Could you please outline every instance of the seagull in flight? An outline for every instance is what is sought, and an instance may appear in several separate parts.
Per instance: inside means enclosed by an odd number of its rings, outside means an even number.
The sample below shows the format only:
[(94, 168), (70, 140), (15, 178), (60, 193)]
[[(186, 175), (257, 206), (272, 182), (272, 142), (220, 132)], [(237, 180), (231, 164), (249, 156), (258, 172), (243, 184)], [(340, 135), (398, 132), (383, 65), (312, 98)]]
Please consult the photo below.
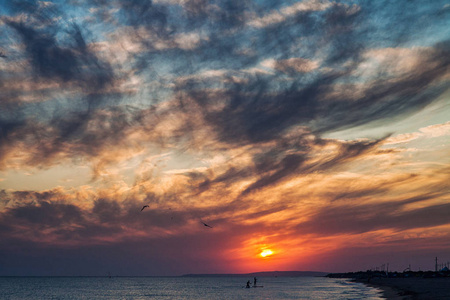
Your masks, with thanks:
[(207, 224), (202, 221), (199, 221), (206, 227), (213, 228), (213, 227)]
[(141, 210), (142, 211), (146, 208), (150, 206), (148, 205), (144, 205)]

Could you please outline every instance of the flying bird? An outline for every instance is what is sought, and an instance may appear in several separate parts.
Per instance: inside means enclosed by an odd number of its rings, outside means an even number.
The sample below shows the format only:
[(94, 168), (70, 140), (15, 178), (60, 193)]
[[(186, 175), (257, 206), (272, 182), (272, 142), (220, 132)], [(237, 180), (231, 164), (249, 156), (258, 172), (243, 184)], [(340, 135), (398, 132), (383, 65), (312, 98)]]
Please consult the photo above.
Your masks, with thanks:
[(141, 210), (142, 211), (146, 208), (150, 206), (148, 205), (144, 205)]
[(206, 227), (213, 228), (213, 227), (207, 224), (202, 221), (199, 221)]

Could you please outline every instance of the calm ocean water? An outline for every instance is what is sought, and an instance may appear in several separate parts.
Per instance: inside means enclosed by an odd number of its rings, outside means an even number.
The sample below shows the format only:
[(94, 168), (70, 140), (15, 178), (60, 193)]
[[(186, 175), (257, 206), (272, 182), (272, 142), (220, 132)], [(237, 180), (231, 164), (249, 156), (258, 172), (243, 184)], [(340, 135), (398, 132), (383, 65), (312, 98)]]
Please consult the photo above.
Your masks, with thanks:
[(240, 277), (103, 277), (0, 277), (0, 299), (150, 299), (206, 299), (210, 300), (219, 299), (365, 299), (383, 299), (379, 290), (367, 287), (362, 284), (350, 282), (344, 279), (337, 279), (317, 277), (258, 277), (258, 285), (263, 285), (263, 288), (244, 288), (247, 280), (252, 280), (252, 278)]

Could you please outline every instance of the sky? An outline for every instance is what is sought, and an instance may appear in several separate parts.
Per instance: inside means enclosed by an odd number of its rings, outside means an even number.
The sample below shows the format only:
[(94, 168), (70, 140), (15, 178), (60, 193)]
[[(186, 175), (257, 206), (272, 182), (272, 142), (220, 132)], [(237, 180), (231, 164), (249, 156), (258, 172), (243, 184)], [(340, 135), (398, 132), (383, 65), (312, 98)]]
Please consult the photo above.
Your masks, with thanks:
[(190, 273), (240, 273), (295, 270), (306, 271), (343, 272), (373, 269), (389, 264), (389, 270), (434, 270), (436, 256), (442, 264), (450, 260), (450, 5), (445, 1), (219, 0), (89, 0), (31, 1), (1, 0), (0, 11), (0, 275), (165, 275), (180, 275)]

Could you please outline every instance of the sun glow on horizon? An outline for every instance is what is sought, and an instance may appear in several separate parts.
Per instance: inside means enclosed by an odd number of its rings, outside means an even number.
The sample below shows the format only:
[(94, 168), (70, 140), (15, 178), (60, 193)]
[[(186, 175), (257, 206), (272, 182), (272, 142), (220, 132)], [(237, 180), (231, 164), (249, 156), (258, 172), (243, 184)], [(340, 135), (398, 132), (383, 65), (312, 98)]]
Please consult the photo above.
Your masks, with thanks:
[(264, 258), (269, 257), (273, 255), (273, 251), (269, 249), (264, 249), (260, 254), (260, 256)]

